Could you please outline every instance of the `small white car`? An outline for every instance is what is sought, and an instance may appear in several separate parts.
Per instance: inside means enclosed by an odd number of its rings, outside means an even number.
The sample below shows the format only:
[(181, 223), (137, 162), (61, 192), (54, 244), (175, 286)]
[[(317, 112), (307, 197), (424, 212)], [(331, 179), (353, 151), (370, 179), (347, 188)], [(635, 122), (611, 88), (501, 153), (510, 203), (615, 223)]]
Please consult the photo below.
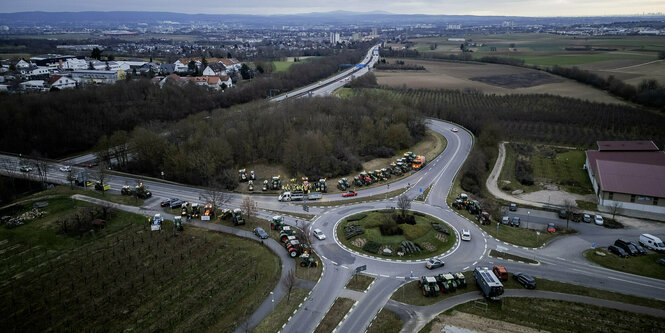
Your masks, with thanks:
[(313, 233), (316, 238), (320, 240), (325, 240), (326, 238), (325, 234), (318, 228), (313, 230)]
[(471, 235), (469, 230), (464, 230), (462, 231), (461, 240), (466, 241), (470, 241), (471, 239)]
[(71, 171), (71, 167), (69, 166), (63, 166), (58, 169), (62, 172), (69, 172)]
[(455, 127), (451, 129), (453, 133), (454, 132), (458, 132), (458, 128)]
[(603, 217), (599, 215), (595, 215), (594, 218), (594, 223), (597, 225), (602, 226), (604, 223)]

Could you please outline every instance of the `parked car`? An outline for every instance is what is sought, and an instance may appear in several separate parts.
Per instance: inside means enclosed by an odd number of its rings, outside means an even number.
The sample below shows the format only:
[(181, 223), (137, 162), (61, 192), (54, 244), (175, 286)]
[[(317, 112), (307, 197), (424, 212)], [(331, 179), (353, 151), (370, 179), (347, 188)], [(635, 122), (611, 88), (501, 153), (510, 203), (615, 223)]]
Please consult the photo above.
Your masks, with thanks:
[(639, 240), (639, 244), (640, 244), (645, 247), (659, 252), (665, 252), (665, 245), (660, 238), (657, 237), (650, 234), (641, 234)]
[(175, 200), (174, 200), (169, 203), (169, 207), (173, 209), (176, 208), (180, 208), (184, 202), (178, 199), (177, 199)]
[(313, 230), (313, 233), (316, 238), (320, 240), (325, 240), (326, 238), (325, 234), (318, 228)]
[(630, 243), (638, 250), (638, 251), (640, 255), (646, 255), (647, 253), (646, 249), (637, 243), (633, 242)]
[(71, 170), (71, 166), (62, 166), (58, 169), (62, 172), (70, 172)]
[(348, 191), (342, 194), (343, 197), (350, 197), (357, 196), (358, 193), (355, 191), (349, 190), (351, 191)]
[(623, 249), (614, 245), (612, 245), (608, 247), (608, 251), (615, 254), (620, 257), (625, 258), (629, 256)]
[(665, 266), (665, 258), (660, 258), (657, 260), (657, 264), (658, 263)]
[(568, 218), (567, 217), (567, 211), (565, 210), (560, 210), (558, 214), (559, 218), (564, 219)]
[(517, 204), (513, 203), (511, 203), (509, 207), (509, 210), (512, 211), (516, 211), (517, 209)]
[(632, 256), (636, 256), (639, 255), (639, 252), (635, 246), (629, 241), (621, 239), (617, 239), (614, 244), (616, 246), (622, 249), (627, 253)]
[(494, 265), (493, 270), (494, 275), (502, 281), (504, 281), (508, 280), (508, 273), (505, 267), (501, 266), (495, 266)]
[(431, 270), (437, 268), (442, 267), (445, 265), (444, 262), (438, 259), (430, 259), (426, 261), (425, 267)]
[(594, 223), (597, 225), (602, 226), (604, 223), (603, 217), (599, 215), (595, 215), (594, 218)]
[(535, 289), (536, 287), (536, 283), (535, 279), (531, 276), (525, 273), (518, 272), (514, 272), (516, 273), (513, 273), (513, 277), (518, 283), (522, 284), (525, 288), (530, 289)]
[(470, 241), (471, 239), (471, 235), (469, 230), (464, 230), (462, 231), (461, 240), (466, 241)]
[(458, 128), (455, 128), (455, 127), (451, 129), (453, 133), (454, 132), (458, 132)]
[(511, 222), (510, 225), (515, 227), (519, 227), (520, 225), (520, 217), (514, 216), (516, 217), (513, 217)]
[(253, 231), (255, 235), (261, 239), (265, 239), (269, 238), (269, 235), (260, 227), (258, 227), (253, 230)]
[(30, 172), (34, 169), (31, 166), (23, 165), (21, 166), (19, 167), (21, 168), (19, 168), (21, 172)]
[(584, 214), (583, 217), (583, 221), (586, 223), (591, 223), (592, 219), (590, 215), (588, 214)]
[(169, 206), (170, 208), (170, 203), (174, 201), (178, 200), (180, 199), (174, 198), (169, 198), (171, 199), (166, 199), (162, 201), (161, 201), (160, 205), (161, 207), (165, 207)]
[(510, 217), (506, 216), (505, 215), (502, 219), (502, 224), (506, 225), (510, 225)]
[(553, 223), (548, 223), (547, 230), (547, 232), (551, 233), (555, 233), (556, 231), (556, 225)]

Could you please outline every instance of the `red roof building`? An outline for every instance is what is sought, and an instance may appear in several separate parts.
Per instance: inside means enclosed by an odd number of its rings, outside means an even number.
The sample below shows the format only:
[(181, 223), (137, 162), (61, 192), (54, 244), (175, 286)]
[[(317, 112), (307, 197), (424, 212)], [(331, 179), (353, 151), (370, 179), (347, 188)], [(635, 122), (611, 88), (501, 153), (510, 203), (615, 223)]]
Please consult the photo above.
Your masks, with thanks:
[(665, 214), (665, 152), (659, 150), (653, 141), (598, 141), (598, 150), (591, 150), (586, 152), (586, 162), (585, 167), (592, 183), (600, 205), (610, 209), (617, 207), (624, 213), (628, 214), (632, 211), (636, 211), (660, 214)]

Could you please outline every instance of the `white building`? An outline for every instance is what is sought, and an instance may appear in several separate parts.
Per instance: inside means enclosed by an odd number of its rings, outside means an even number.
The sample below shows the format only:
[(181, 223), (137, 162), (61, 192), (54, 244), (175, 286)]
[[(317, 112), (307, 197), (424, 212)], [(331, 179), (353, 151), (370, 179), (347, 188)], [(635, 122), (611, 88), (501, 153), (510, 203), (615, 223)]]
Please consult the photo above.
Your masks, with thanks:
[(21, 90), (28, 91), (42, 91), (46, 90), (45, 86), (45, 82), (42, 80), (29, 80), (31, 81), (26, 81), (19, 84)]
[(125, 79), (125, 72), (121, 70), (120, 71), (106, 70), (79, 70), (72, 72), (72, 79), (76, 81), (79, 84), (112, 84), (119, 80)]
[(60, 75), (54, 75), (50, 77), (48, 84), (51, 89), (54, 88), (61, 90), (64, 89), (68, 89), (75, 88), (76, 86), (76, 81), (68, 77)]
[(340, 34), (336, 32), (330, 32), (330, 43), (333, 44), (337, 44), (340, 40)]
[(88, 63), (86, 60), (82, 59), (73, 58), (71, 59), (67, 59), (66, 61), (62, 62), (61, 68), (63, 69), (70, 70), (78, 70), (87, 69), (88, 67)]

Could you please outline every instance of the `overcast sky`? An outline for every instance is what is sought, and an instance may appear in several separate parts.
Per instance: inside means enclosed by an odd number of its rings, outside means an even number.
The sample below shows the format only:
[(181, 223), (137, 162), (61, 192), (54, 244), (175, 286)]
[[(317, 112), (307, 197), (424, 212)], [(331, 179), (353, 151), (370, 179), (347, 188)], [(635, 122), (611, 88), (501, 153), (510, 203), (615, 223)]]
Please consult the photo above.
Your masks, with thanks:
[(202, 0), (194, 1), (170, 0), (1, 0), (0, 12), (39, 11), (163, 11), (185, 13), (197, 13), (220, 14), (228, 13), (251, 14), (282, 14), (320, 12), (339, 10), (366, 12), (379, 10), (402, 14), (450, 14), (532, 16), (595, 16), (665, 12), (665, 0), (462, 0), (402, 0), (398, 1), (386, 0), (244, 0)]

